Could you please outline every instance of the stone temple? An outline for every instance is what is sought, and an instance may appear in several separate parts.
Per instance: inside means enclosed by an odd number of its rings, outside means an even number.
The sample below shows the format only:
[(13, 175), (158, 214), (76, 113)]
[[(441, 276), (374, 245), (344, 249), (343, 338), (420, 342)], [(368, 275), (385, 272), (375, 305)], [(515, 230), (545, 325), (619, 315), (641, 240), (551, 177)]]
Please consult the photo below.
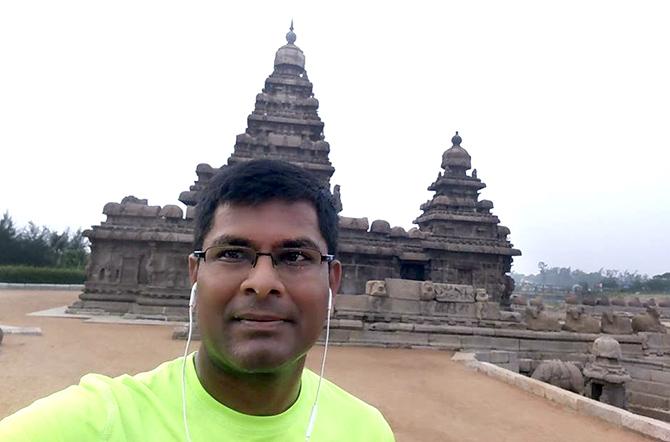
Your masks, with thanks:
[[(421, 205), (422, 212), (414, 222), (419, 226), (407, 231), (400, 227), (391, 227), (388, 221), (341, 217), (339, 257), (343, 264), (344, 277), (340, 293), (352, 295), (365, 294), (367, 281), (391, 278), (468, 285), (485, 292), (490, 300), (506, 305), (514, 286), (509, 274), (513, 257), (521, 254), (507, 239), (510, 232), (491, 211), (492, 201), (478, 199), (479, 191), (486, 186), (471, 169), (471, 156), (462, 146), (462, 138), (456, 133), (442, 157), (441, 170), (429, 189), (435, 192), (432, 199)], [(192, 250), (192, 225), (199, 192), (218, 169), (206, 164), (199, 164), (196, 168), (197, 179), (178, 199), (187, 206), (185, 213), (178, 205), (150, 206), (147, 200), (129, 196), (104, 206), (105, 221), (85, 232), (91, 243), (91, 254), (84, 291), (71, 310), (99, 310), (136, 317), (182, 318), (186, 316), (189, 292), (187, 257)], [(258, 158), (270, 158), (288, 161), (312, 171), (329, 187), (334, 168), (329, 159), (330, 144), (324, 138), (324, 124), (317, 113), (319, 104), (305, 70), (305, 55), (295, 44), (296, 36), (292, 28), (286, 36), (287, 43), (276, 51), (273, 70), (256, 99), (254, 109), (248, 117), (246, 131), (238, 136), (227, 165)], [(341, 209), (339, 186), (335, 186), (333, 192)]]

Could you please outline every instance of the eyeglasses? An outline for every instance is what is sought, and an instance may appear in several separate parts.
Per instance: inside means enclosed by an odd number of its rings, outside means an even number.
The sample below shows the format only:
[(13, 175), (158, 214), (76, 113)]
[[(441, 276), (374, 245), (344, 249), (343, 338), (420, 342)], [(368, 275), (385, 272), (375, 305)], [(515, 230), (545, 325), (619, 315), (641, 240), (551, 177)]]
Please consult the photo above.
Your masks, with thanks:
[(231, 271), (236, 270), (248, 270), (255, 267), (260, 256), (270, 256), (273, 266), (282, 274), (302, 274), (316, 269), (324, 262), (331, 263), (334, 259), (334, 255), (322, 255), (318, 250), (307, 248), (278, 248), (267, 253), (259, 252), (252, 248), (242, 246), (222, 245), (220, 246), (212, 246), (203, 251), (194, 251), (193, 254), (196, 258), (203, 259), (205, 263), (219, 266), (224, 269)]

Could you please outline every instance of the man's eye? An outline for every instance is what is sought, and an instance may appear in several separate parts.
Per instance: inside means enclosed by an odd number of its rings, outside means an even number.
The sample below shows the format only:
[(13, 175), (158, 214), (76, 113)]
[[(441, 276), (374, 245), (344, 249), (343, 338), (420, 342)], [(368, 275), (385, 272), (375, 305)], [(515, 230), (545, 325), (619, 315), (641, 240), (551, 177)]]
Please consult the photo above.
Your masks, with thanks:
[(278, 253), (278, 261), (284, 264), (296, 266), (304, 265), (308, 265), (314, 262), (314, 258), (313, 254), (307, 251), (297, 250), (285, 250)]
[(239, 262), (249, 258), (247, 258), (248, 254), (245, 250), (241, 249), (218, 249), (214, 255), (214, 259), (221, 261), (230, 262)]

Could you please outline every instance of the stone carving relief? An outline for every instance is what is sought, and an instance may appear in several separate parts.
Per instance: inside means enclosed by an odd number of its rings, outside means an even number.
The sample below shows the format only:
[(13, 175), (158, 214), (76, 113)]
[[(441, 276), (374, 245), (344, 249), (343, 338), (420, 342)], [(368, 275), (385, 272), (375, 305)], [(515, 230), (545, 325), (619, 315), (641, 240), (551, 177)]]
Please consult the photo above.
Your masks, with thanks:
[(420, 294), (420, 300), (425, 301), (431, 301), (435, 299), (435, 285), (430, 281), (425, 281), (421, 283)]
[(475, 302), (475, 290), (471, 285), (453, 284), (433, 284), (436, 302), (443, 303), (451, 302), (458, 303), (470, 303)]
[(366, 282), (366, 294), (372, 296), (377, 296), (386, 297), (388, 294), (386, 289), (386, 285), (385, 281), (375, 280), (371, 280)]

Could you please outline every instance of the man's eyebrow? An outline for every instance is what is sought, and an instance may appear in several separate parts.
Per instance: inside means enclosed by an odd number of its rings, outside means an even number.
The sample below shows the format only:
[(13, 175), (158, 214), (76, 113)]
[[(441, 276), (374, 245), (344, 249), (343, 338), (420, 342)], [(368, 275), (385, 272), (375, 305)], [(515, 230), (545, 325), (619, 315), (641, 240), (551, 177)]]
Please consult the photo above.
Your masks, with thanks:
[(242, 237), (226, 234), (224, 234), (217, 237), (211, 242), (210, 246), (233, 245), (233, 246), (254, 247), (254, 243), (250, 240)]
[[(222, 234), (212, 240), (211, 244), (207, 247), (226, 245), (248, 247), (258, 249), (257, 243), (247, 238), (228, 234)], [(287, 248), (309, 248), (317, 250), (321, 250), (319, 246), (315, 241), (308, 237), (299, 237), (297, 238), (286, 239), (278, 242), (274, 247)]]
[(300, 237), (298, 238), (290, 239), (279, 242), (279, 247), (292, 248), (309, 248), (317, 250), (320, 250), (320, 248), (316, 242), (311, 239), (307, 237)]

